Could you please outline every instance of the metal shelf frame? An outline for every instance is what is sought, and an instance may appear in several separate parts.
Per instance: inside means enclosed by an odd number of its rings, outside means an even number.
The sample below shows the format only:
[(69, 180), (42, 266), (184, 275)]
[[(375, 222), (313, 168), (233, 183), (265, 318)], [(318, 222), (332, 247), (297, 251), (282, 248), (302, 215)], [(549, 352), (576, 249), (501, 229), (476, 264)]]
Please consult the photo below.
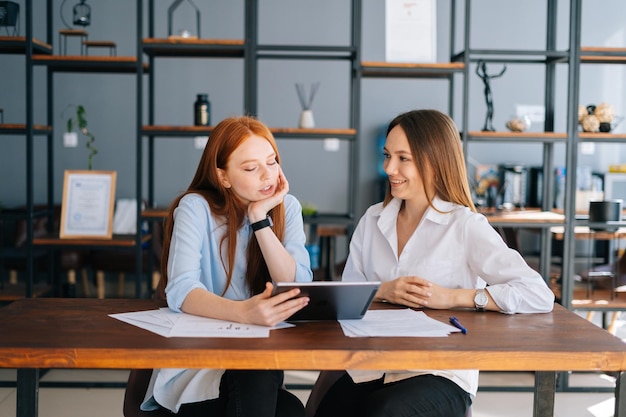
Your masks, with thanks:
[[(287, 60), (350, 61), (350, 118), (348, 128), (332, 129), (305, 129), (269, 127), (277, 140), (282, 138), (310, 140), (323, 140), (330, 136), (349, 143), (349, 178), (346, 192), (348, 205), (347, 212), (335, 215), (322, 215), (312, 218), (305, 218), (305, 222), (315, 224), (322, 222), (348, 224), (350, 229), (354, 227), (355, 207), (357, 192), (360, 94), (361, 76), (360, 56), (361, 28), (361, 0), (351, 0), (351, 24), (350, 44), (342, 46), (298, 45), (260, 45), (258, 39), (259, 17), (259, 0), (245, 0), (245, 42), (231, 40), (224, 45), (217, 45), (208, 41), (198, 40), (197, 44), (193, 41), (177, 43), (154, 39), (154, 0), (147, 0), (148, 8), (147, 39), (139, 28), (137, 33), (138, 57), (147, 55), (150, 72), (148, 76), (148, 101), (152, 102), (155, 95), (154, 75), (156, 71), (155, 58), (191, 56), (210, 59), (212, 57), (230, 57), (243, 59), (244, 69), (244, 114), (258, 115), (258, 61), (263, 60)], [(138, 78), (137, 127), (137, 195), (143, 195), (141, 188), (144, 162), (140, 156), (143, 152), (143, 140), (147, 139), (147, 185), (148, 203), (151, 207), (155, 200), (154, 165), (154, 155), (157, 138), (190, 138), (200, 135), (209, 135), (214, 127), (178, 126), (157, 126), (153, 106), (148, 106), (148, 115), (147, 126), (141, 119), (144, 107), (141, 82)], [(143, 0), (138, 0), (138, 17), (143, 15)], [(137, 26), (141, 28), (144, 22), (138, 19)]]
[[(34, 38), (33, 29), (33, 0), (25, 0), (25, 37), (0, 37), (0, 50), (2, 54), (16, 54), (23, 55), (25, 59), (25, 91), (26, 103), (24, 124), (5, 124), (0, 127), (0, 135), (23, 135), (25, 139), (26, 156), (25, 167), (25, 176), (26, 182), (24, 211), (3, 213), (0, 217), (4, 219), (25, 220), (26, 224), (26, 241), (23, 253), (26, 264), (24, 297), (31, 297), (35, 296), (34, 271), (35, 249), (32, 244), (34, 234), (33, 227), (34, 219), (48, 215), (51, 219), (52, 211), (35, 211), (34, 196), (34, 146), (35, 136), (44, 136), (47, 149), (46, 169), (48, 188), (48, 206), (52, 208), (53, 195), (52, 190), (53, 166), (53, 152), (51, 116), (49, 111), (47, 115), (48, 121), (47, 125), (39, 125), (34, 123), (34, 62), (35, 56), (45, 56), (53, 50), (51, 46), (52, 32), (49, 26), (46, 32), (46, 44)], [(47, 0), (45, 6), (49, 13), (52, 8), (52, 0)], [(2, 263), (3, 253), (9, 253), (4, 248), (0, 253), (0, 261)], [(47, 104), (51, 103), (51, 97), (48, 93)], [(53, 272), (52, 266), (48, 269)]]

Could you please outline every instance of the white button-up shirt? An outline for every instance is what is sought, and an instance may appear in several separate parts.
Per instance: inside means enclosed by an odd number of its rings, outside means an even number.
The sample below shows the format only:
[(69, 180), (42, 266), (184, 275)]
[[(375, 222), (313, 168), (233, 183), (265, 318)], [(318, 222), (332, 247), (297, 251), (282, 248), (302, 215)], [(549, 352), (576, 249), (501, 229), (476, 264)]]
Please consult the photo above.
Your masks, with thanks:
[[(371, 206), (361, 219), (352, 237), (349, 254), (342, 279), (346, 281), (390, 281), (402, 276), (419, 276), (445, 288), (481, 288), (488, 284), (487, 290), (503, 313), (538, 313), (552, 311), (555, 296), (541, 276), (529, 266), (518, 252), (508, 247), (482, 214), (472, 212), (469, 208), (435, 198), (432, 203), (438, 210), (429, 207), (399, 257), (396, 224), (402, 200), (394, 198), (385, 208), (381, 203)], [(348, 371), (357, 383), (385, 376), (385, 382), (395, 381), (421, 374), (436, 374), (450, 379), (474, 396), (478, 386), (478, 370), (434, 370), (382, 371)]]

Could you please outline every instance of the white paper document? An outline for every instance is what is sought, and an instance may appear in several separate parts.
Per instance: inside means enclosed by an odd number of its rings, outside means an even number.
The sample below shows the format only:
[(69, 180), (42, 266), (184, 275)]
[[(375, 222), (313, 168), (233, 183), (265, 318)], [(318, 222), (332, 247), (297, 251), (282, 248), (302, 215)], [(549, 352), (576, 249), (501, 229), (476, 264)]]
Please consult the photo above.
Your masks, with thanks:
[(108, 316), (166, 337), (217, 337), (240, 338), (269, 338), (270, 327), (226, 321), (208, 318), (182, 313), (176, 313), (166, 307), (161, 309), (113, 314)]
[(407, 309), (396, 309), (394, 310), (368, 310), (364, 317), (359, 320), (339, 320), (344, 333), (347, 337), (444, 337), (453, 332), (460, 332), (460, 329), (453, 326), (428, 317), (424, 312)]

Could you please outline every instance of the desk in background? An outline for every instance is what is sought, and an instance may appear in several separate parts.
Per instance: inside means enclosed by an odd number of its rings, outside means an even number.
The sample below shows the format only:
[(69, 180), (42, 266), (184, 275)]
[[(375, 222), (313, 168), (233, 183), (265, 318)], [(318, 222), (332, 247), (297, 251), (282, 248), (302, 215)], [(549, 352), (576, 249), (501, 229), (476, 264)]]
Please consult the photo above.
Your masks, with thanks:
[(552, 313), (508, 315), (492, 312), (425, 310), (428, 316), (446, 323), (451, 314), (456, 315), (469, 331), (466, 335), (457, 333), (441, 338), (346, 338), (336, 321), (299, 323), (296, 327), (273, 331), (269, 338), (255, 339), (254, 344), (247, 339), (205, 338), (166, 338), (111, 318), (107, 314), (152, 309), (162, 305), (152, 300), (106, 299), (22, 299), (0, 309), (0, 368), (18, 368), (17, 397), (17, 417), (37, 417), (39, 368), (137, 369), (170, 367), (177, 368), (269, 369), (300, 370), (381, 369), (477, 369), (493, 371), (535, 371), (534, 417), (553, 417), (556, 371), (617, 371), (615, 417), (626, 417), (626, 343), (557, 304)]
[(336, 274), (335, 268), (337, 263), (336, 256), (336, 243), (337, 237), (348, 235), (348, 229), (346, 225), (336, 224), (319, 224), (314, 227), (315, 233), (319, 240), (320, 250), (320, 268), (323, 274), (323, 279), (331, 281), (335, 279), (336, 276), (341, 276), (341, 270)]
[(528, 210), (501, 211), (492, 212), (488, 211), (483, 213), (491, 224), (503, 227), (550, 227), (556, 224), (563, 224), (565, 220), (564, 214), (554, 213), (556, 212), (535, 210), (530, 209)]
[(535, 269), (543, 276), (545, 280), (549, 283), (550, 278), (555, 277), (559, 272), (553, 273), (552, 268), (551, 255), (552, 249), (552, 239), (549, 229), (556, 225), (563, 225), (565, 218), (563, 214), (556, 213), (549, 211), (543, 211), (531, 209), (526, 210), (500, 211), (491, 211), (487, 209), (483, 213), (489, 222), (502, 236), (508, 246), (522, 253), (518, 232), (519, 228), (526, 228), (531, 230), (535, 230), (539, 229), (541, 236), (540, 238), (541, 244), (540, 256), (538, 265), (530, 265)]
[[(626, 237), (626, 227), (621, 227), (614, 231), (598, 230), (596, 231), (592, 230), (587, 226), (575, 226), (574, 231), (575, 239), (586, 240), (592, 239), (595, 240), (611, 240)], [(560, 240), (564, 238), (564, 226), (556, 226), (549, 228), (555, 239)]]

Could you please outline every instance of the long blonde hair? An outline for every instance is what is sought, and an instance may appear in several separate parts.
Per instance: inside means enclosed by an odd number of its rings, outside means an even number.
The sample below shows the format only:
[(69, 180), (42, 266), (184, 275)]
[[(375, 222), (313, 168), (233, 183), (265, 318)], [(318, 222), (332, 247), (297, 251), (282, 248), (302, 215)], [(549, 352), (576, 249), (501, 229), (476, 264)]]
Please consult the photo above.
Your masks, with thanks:
[[(174, 200), (165, 221), (163, 250), (161, 260), (161, 278), (156, 292), (164, 300), (167, 281), (167, 265), (174, 222), (173, 214), (181, 199), (187, 194), (194, 193), (204, 196), (213, 214), (225, 218), (227, 230), (220, 243), (220, 253), (222, 253), (221, 247), (226, 244), (226, 259), (221, 260), (227, 275), (227, 284), (222, 295), (231, 283), (237, 244), (237, 231), (242, 226), (246, 213), (246, 208), (230, 189), (223, 186), (219, 180), (218, 169), (226, 169), (230, 157), (243, 142), (253, 135), (265, 138), (270, 144), (276, 154), (276, 161), (280, 164), (280, 157), (274, 137), (266, 125), (254, 118), (247, 116), (226, 118), (216, 125), (210, 136), (201, 158), (194, 177), (186, 191)], [(252, 295), (264, 291), (266, 281), (272, 280), (256, 239), (253, 234), (248, 246), (247, 259), (246, 282)], [(269, 211), (274, 224), (273, 231), (281, 241), (285, 227), (285, 213), (284, 204), (282, 203)]]
[[(390, 123), (387, 130), (387, 135), (395, 126), (400, 126), (406, 135), (417, 169), (424, 182), (424, 188), (431, 208), (434, 195), (429, 195), (430, 184), (434, 186), (435, 194), (443, 200), (469, 207), (472, 211), (476, 211), (471, 195), (459, 132), (453, 120), (448, 116), (436, 110), (414, 110), (397, 115)], [(384, 201), (385, 206), (393, 198), (388, 185)], [(425, 167), (430, 167), (430, 175)]]

